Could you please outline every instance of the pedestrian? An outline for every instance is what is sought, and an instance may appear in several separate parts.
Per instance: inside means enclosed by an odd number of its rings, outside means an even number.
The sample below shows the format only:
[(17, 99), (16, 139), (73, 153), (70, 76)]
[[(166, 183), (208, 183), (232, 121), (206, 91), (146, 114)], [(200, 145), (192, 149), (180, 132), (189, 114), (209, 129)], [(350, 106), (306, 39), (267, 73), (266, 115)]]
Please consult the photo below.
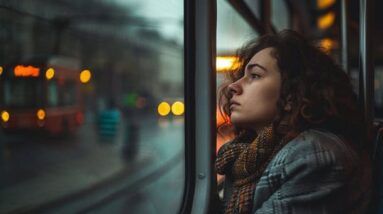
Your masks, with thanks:
[(118, 132), (119, 126), (121, 119), (121, 115), (119, 110), (113, 99), (110, 99), (106, 108), (100, 111), (99, 116), (99, 122), (98, 129), (101, 141), (101, 142), (114, 143), (115, 141), (116, 136)]
[(219, 93), (219, 103), (221, 110), (231, 118), (226, 124), (233, 126), (235, 131), (235, 138), (221, 147), (216, 158), (216, 169), (218, 173), (225, 176), (224, 193), (225, 213), (362, 213), (366, 213), (371, 199), (371, 188), (372, 182), (371, 163), (363, 145), (367, 143), (362, 123), (363, 119), (357, 103), (357, 99), (347, 74), (324, 51), (310, 43), (299, 34), (289, 29), (273, 35), (266, 35), (245, 45), (238, 53), (240, 67), (228, 76), (227, 82), (223, 84)]

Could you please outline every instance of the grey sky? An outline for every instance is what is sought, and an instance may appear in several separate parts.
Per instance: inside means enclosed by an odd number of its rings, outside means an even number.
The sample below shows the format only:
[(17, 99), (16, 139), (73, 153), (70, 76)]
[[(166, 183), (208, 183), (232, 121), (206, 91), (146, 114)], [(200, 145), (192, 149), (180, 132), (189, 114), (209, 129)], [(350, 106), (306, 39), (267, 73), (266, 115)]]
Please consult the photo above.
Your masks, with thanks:
[(143, 17), (153, 22), (153, 26), (158, 26), (157, 30), (167, 39), (176, 39), (179, 43), (183, 41), (183, 0), (166, 0), (162, 1), (158, 0), (114, 0), (118, 5), (134, 8), (134, 15), (138, 16)]

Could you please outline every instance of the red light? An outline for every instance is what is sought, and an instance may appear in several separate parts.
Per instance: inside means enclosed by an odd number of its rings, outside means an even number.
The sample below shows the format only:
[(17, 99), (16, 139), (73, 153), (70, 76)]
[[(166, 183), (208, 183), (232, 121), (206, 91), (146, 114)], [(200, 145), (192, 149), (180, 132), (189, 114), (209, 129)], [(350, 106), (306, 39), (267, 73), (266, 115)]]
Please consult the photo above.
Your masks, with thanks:
[(84, 114), (81, 112), (77, 112), (75, 116), (75, 120), (78, 125), (81, 125), (84, 121)]
[(147, 104), (147, 100), (143, 97), (139, 97), (136, 102), (136, 107), (140, 109), (144, 108)]

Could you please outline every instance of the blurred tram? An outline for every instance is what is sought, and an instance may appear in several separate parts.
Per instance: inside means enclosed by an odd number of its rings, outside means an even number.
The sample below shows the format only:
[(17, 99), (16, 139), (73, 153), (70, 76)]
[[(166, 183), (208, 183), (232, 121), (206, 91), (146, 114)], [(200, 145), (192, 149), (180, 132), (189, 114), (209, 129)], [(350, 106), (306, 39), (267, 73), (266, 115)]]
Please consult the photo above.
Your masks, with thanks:
[(20, 130), (42, 130), (54, 135), (73, 132), (83, 123), (84, 117), (81, 93), (80, 88), (80, 71), (79, 62), (75, 59), (58, 56), (48, 56), (44, 57), (35, 57), (22, 63), (16, 63), (5, 66), (2, 70), (0, 77), (0, 99), (1, 127), (6, 132)]

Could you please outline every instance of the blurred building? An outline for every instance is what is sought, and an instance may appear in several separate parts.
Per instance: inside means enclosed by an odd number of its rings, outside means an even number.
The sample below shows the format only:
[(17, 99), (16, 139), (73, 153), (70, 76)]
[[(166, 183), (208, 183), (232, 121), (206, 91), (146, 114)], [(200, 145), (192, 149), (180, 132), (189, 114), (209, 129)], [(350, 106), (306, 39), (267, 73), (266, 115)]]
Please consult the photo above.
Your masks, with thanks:
[(88, 107), (95, 109), (98, 99), (109, 100), (115, 100), (119, 106), (124, 95), (131, 93), (139, 95), (144, 92), (154, 99), (161, 99), (163, 95), (183, 96), (183, 46), (174, 42), (166, 39), (151, 25), (157, 25), (156, 21), (146, 19), (129, 11), (134, 11), (122, 8), (116, 3), (98, 0), (84, 2), (80, 1), (63, 0), (57, 1), (38, 0), (32, 1), (21, 0), (17, 1), (2, 1), (3, 8), (0, 17), (0, 66), (36, 55), (62, 55), (77, 58), (81, 63), (82, 68), (92, 70), (92, 80), (84, 90), (88, 96), (87, 101)]

